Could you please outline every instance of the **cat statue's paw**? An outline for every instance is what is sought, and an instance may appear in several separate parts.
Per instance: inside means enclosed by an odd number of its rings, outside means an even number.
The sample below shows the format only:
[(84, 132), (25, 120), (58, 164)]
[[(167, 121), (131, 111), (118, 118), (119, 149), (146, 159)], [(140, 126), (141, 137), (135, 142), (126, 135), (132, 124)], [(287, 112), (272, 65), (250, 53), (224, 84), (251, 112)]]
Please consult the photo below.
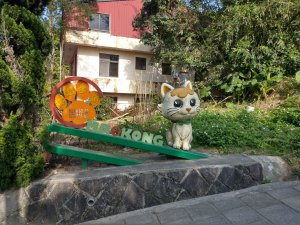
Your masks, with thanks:
[(173, 142), (171, 141), (169, 141), (167, 142), (169, 146), (173, 146)]
[(182, 149), (187, 151), (190, 150), (191, 146), (190, 144), (186, 143), (184, 143), (182, 147)]
[(174, 149), (175, 148), (179, 148), (180, 150), (181, 144), (177, 142), (176, 142), (173, 144)]

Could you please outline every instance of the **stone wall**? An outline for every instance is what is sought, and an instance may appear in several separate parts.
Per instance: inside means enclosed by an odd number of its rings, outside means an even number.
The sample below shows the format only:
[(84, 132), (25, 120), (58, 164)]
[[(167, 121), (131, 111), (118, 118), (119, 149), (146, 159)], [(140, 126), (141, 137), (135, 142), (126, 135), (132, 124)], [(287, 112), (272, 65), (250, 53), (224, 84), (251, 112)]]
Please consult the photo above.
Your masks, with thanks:
[(0, 223), (5, 224), (72, 224), (104, 217), (120, 213), (180, 200), (237, 190), (258, 184), (263, 180), (263, 173), (261, 164), (247, 156), (234, 155), (223, 157), (212, 157), (205, 159), (191, 161), (185, 160), (173, 160), (162, 163), (155, 163), (133, 166), (117, 167), (83, 171), (75, 173), (59, 174), (32, 183), (29, 187), (14, 191), (10, 191), (0, 195)]

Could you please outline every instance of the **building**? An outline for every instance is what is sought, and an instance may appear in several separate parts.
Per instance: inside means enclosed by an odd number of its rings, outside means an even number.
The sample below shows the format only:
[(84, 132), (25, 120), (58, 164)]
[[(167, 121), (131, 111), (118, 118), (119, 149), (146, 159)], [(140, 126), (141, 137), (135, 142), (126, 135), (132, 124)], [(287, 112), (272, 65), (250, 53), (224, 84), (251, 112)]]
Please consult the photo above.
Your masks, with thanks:
[(142, 7), (142, 0), (124, 0), (120, 1), (112, 0), (98, 0), (95, 4), (95, 11), (84, 25), (79, 25), (74, 21), (69, 22), (69, 28), (66, 32), (62, 40), (63, 52), (63, 63), (70, 65), (70, 76), (80, 76), (89, 78), (98, 84), (104, 95), (112, 97), (119, 109), (123, 109), (141, 100), (142, 96), (148, 96), (158, 91), (161, 82), (171, 82), (172, 80), (170, 64), (154, 65), (150, 65), (151, 53), (151, 47), (141, 44), (139, 32), (133, 30), (132, 23), (134, 18), (140, 11)]

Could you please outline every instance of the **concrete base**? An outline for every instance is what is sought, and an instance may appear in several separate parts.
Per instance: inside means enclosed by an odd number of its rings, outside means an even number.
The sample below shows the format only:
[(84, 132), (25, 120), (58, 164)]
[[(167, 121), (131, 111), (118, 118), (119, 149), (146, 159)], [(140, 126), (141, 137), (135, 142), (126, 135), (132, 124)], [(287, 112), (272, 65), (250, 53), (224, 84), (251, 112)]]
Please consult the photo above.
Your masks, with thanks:
[(161, 163), (152, 163), (134, 166), (114, 167), (90, 170), (65, 174), (59, 174), (34, 182), (28, 187), (15, 191), (9, 191), (0, 195), (0, 223), (5, 224), (72, 224), (92, 220), (147, 207), (198, 197), (237, 190), (259, 184), (263, 181), (263, 165), (254, 158), (242, 155), (229, 155), (227, 156), (212, 156), (208, 159), (194, 160), (173, 160)]

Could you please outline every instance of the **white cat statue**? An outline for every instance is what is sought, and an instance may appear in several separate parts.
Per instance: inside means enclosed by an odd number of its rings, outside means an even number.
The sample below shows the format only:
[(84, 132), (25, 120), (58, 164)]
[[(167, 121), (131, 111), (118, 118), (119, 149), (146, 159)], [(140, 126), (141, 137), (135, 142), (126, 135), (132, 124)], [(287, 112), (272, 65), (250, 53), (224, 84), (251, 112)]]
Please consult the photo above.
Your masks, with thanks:
[(179, 148), (185, 150), (190, 150), (191, 146), (192, 137), (192, 133), (191, 118), (197, 115), (200, 109), (200, 101), (198, 96), (192, 89), (192, 85), (190, 81), (187, 81), (184, 86), (185, 87), (175, 88), (168, 84), (163, 83), (161, 87), (161, 93), (163, 100), (162, 104), (158, 104), (158, 109), (164, 117), (172, 121), (172, 127), (167, 131), (166, 136), (167, 144), (175, 148)]

